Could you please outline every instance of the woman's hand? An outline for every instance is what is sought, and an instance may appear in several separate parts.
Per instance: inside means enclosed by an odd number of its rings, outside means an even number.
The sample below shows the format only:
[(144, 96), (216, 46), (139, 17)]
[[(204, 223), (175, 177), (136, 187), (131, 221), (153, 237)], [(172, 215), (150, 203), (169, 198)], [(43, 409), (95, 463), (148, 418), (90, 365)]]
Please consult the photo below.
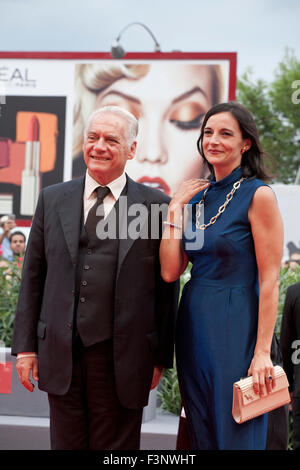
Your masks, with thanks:
[(205, 179), (191, 179), (181, 183), (178, 189), (174, 195), (170, 203), (170, 206), (179, 206), (182, 208), (191, 200), (194, 195), (206, 188), (209, 184), (209, 180)]
[(192, 198), (197, 193), (209, 185), (209, 181), (202, 179), (191, 179), (182, 183), (170, 202), (168, 212), (167, 219), (160, 247), (161, 277), (167, 282), (173, 282), (178, 279), (185, 269), (188, 263), (188, 259), (187, 255), (184, 251), (182, 244), (182, 235), (184, 228), (185, 218), (187, 215), (184, 210), (185, 206)]
[(274, 368), (273, 364), (268, 353), (261, 352), (257, 352), (253, 356), (250, 367), (248, 371), (248, 376), (252, 375), (253, 379), (253, 388), (255, 393), (260, 395), (264, 395), (272, 391), (272, 389), (275, 385)]
[(182, 219), (184, 212), (184, 208), (195, 195), (202, 190), (209, 186), (209, 180), (205, 179), (192, 179), (182, 182), (169, 204), (168, 221), (177, 224), (182, 225)]

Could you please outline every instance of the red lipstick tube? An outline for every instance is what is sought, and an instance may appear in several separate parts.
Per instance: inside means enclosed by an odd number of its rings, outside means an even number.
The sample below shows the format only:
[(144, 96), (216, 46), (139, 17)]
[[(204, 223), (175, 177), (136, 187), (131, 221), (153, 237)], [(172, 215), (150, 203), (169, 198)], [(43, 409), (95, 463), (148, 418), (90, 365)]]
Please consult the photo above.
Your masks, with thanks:
[(35, 210), (40, 190), (40, 153), (39, 130), (39, 122), (37, 116), (32, 116), (29, 122), (28, 129), (28, 138), (26, 142), (25, 153), (25, 166), (22, 175), (21, 193), (20, 214), (25, 215), (33, 215)]

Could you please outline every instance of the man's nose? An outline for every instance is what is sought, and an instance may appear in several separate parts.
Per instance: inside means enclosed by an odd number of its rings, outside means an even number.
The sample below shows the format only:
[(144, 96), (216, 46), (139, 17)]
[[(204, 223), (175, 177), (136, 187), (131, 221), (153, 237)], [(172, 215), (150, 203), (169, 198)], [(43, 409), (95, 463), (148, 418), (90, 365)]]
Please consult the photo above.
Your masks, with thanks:
[(106, 143), (104, 138), (102, 137), (101, 137), (95, 142), (94, 147), (95, 148), (98, 150), (105, 150), (106, 148)]

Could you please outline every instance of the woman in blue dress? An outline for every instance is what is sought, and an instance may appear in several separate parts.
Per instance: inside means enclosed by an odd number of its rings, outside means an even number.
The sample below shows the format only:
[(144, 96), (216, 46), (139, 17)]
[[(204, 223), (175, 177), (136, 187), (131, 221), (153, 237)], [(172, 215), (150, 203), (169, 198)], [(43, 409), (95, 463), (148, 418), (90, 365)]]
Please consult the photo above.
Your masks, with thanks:
[[(195, 179), (184, 182), (170, 202), (160, 253), (163, 279), (170, 282), (178, 278), (184, 271), (189, 261), (193, 263), (190, 280), (184, 287), (178, 314), (176, 337), (176, 357), (180, 390), (190, 432), (192, 449), (265, 449), (267, 429), (267, 414), (238, 425), (232, 417), (232, 405), (233, 383), (243, 377), (252, 375), (256, 393), (269, 392), (274, 385), (274, 370), (270, 355), (270, 350), (277, 312), (279, 275), (283, 242), (283, 230), (281, 218), (274, 193), (265, 182), (268, 178), (263, 163), (263, 155), (255, 122), (246, 108), (235, 102), (217, 104), (205, 114), (198, 143), (199, 152), (206, 161), (211, 171), (211, 179), (207, 181)], [(183, 211), (188, 203), (189, 211)]]

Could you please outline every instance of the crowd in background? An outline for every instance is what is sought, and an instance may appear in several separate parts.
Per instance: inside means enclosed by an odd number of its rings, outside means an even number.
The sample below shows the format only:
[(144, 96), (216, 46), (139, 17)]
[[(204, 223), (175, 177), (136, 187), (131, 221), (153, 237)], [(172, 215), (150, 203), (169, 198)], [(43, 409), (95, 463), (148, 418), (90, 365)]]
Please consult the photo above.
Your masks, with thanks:
[(22, 231), (18, 230), (16, 225), (15, 218), (15, 214), (11, 214), (2, 216), (0, 220), (0, 268), (8, 267), (10, 262), (14, 262), (21, 268), (26, 247), (26, 236)]

